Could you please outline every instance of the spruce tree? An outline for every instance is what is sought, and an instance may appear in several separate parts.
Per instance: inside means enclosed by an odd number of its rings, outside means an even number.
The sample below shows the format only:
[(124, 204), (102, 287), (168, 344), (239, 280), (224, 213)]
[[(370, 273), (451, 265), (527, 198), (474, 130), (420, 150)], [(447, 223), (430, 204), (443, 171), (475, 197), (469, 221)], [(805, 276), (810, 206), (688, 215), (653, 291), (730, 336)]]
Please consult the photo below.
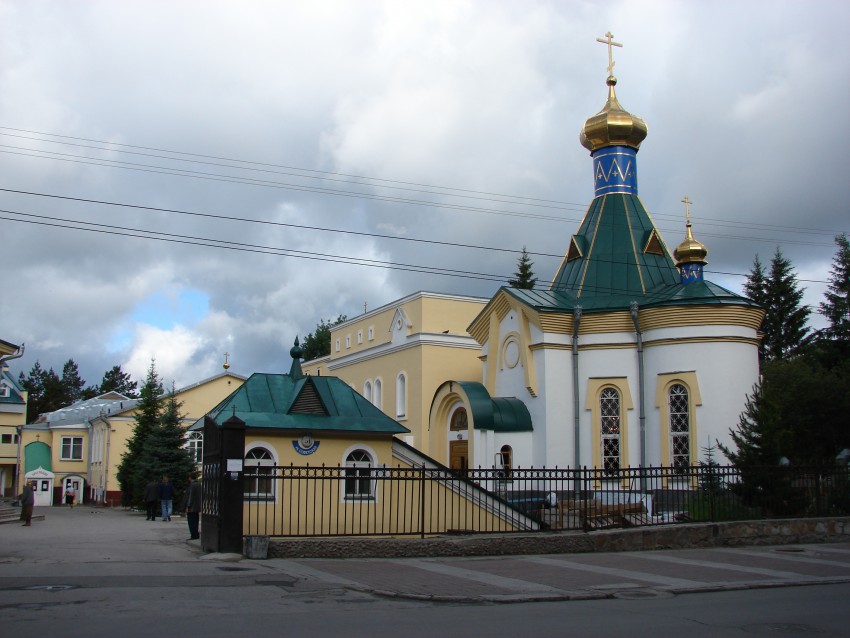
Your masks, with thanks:
[(172, 385), (171, 393), (161, 401), (161, 412), (158, 422), (146, 440), (137, 468), (139, 476), (144, 478), (145, 483), (152, 477), (161, 477), (166, 474), (173, 484), (177, 493), (182, 493), (188, 482), (187, 477), (195, 471), (195, 464), (190, 452), (186, 446), (185, 429), (181, 423), (180, 409), (182, 404), (176, 400), (175, 389)]
[[(809, 342), (811, 338), (807, 323), (811, 309), (802, 304), (804, 289), (799, 286), (791, 262), (783, 256), (778, 246), (771, 262), (770, 270), (764, 284), (765, 288), (764, 298), (761, 302), (766, 312), (761, 329), (763, 336), (762, 350), (764, 359), (773, 360), (796, 356)], [(755, 285), (757, 281), (757, 273), (753, 272), (747, 285)]]
[(740, 416), (737, 428), (728, 430), (736, 447), (735, 451), (718, 442), (718, 446), (730, 462), (739, 467), (753, 466), (776, 465), (782, 454), (781, 450), (785, 438), (781, 430), (779, 408), (772, 399), (770, 384), (763, 378), (761, 383), (754, 386), (752, 394), (747, 396), (744, 411)]
[(839, 249), (834, 257), (827, 290), (825, 294), (825, 301), (820, 303), (820, 311), (828, 321), (829, 325), (824, 331), (826, 338), (850, 344), (850, 242), (846, 234), (841, 234), (834, 239)]
[(145, 486), (149, 481), (162, 477), (147, 474), (145, 469), (139, 466), (148, 439), (159, 424), (162, 413), (160, 398), (163, 393), (163, 387), (156, 370), (154, 361), (152, 361), (145, 382), (140, 390), (139, 402), (136, 407), (135, 424), (132, 436), (127, 443), (127, 447), (117, 468), (117, 478), (123, 494), (122, 504), (126, 506), (140, 506), (143, 499)]
[(508, 284), (511, 287), (521, 289), (533, 289), (537, 282), (537, 279), (532, 270), (533, 263), (529, 257), (525, 246), (523, 246), (522, 252), (518, 262), (517, 270), (512, 279), (509, 279)]

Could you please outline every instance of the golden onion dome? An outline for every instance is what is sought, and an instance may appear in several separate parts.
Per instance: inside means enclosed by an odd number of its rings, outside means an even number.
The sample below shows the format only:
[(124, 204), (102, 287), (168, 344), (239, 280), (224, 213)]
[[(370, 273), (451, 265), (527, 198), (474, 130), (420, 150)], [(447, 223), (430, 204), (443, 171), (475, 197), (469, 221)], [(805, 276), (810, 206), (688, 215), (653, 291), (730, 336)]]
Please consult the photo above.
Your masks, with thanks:
[(607, 102), (599, 113), (587, 119), (580, 135), (580, 141), (583, 146), (592, 152), (604, 147), (613, 146), (626, 146), (638, 150), (641, 143), (646, 137), (648, 130), (646, 123), (640, 118), (629, 113), (618, 102), (614, 88), (617, 82), (613, 75), (608, 75), (607, 84), (609, 88)]
[(674, 252), (674, 256), (677, 266), (682, 264), (695, 263), (705, 264), (708, 251), (708, 248), (693, 237), (691, 224), (688, 220), (686, 227), (686, 237), (684, 241), (678, 245)]

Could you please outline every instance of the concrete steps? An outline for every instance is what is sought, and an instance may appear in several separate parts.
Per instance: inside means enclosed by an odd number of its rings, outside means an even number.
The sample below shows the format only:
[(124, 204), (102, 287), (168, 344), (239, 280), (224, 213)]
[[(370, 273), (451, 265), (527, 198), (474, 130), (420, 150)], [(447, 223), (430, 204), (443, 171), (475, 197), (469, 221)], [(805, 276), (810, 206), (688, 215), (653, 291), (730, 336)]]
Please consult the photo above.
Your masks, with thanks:
[[(3, 504), (0, 507), (0, 525), (7, 524), (20, 523), (20, 507)], [(43, 521), (46, 516), (37, 514), (32, 516), (32, 521)]]

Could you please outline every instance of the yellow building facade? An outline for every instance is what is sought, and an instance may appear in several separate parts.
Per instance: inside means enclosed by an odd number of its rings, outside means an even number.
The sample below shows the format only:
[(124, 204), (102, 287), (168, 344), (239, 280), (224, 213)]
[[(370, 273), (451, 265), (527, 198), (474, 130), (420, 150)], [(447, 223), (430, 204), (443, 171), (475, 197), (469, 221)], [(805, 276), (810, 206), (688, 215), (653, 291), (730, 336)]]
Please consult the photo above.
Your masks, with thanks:
[[(115, 393), (108, 393), (42, 416), (38, 422), (24, 426), (22, 430), (21, 451), (23, 472), (27, 475), (40, 469), (53, 474), (53, 478), (41, 478), (37, 487), (43, 504), (60, 504), (65, 489), (70, 486), (74, 489), (78, 501), (111, 506), (120, 504), (122, 495), (117, 479), (117, 468), (133, 434), (137, 400)], [(184, 424), (188, 427), (243, 383), (245, 378), (229, 371), (175, 391)], [(189, 434), (186, 446), (192, 449), (198, 463), (202, 452), (202, 437)]]
[(18, 465), (19, 433), (26, 420), (27, 394), (17, 383), (9, 372), (8, 361), (18, 358), (23, 354), (24, 348), (0, 339), (0, 496), (14, 498), (18, 492)]
[(417, 292), (333, 327), (331, 334), (331, 351), (328, 356), (301, 364), (305, 374), (335, 376), (343, 380), (386, 414), (408, 428), (411, 433), (400, 437), (408, 444), (444, 463), (449, 461), (445, 446), (433, 444), (428, 433), (428, 421), (432, 398), (440, 385), (448, 378), (481, 379), (481, 346), (467, 333), (467, 328), (487, 303), (487, 299), (428, 292)]

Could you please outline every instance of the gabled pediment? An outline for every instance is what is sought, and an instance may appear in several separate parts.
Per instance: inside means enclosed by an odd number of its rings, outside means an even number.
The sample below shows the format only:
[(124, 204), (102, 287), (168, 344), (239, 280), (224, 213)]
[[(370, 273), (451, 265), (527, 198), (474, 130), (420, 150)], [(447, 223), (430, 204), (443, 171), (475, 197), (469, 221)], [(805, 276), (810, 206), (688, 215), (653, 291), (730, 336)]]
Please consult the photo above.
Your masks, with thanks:
[(645, 234), (643, 245), (643, 254), (652, 254), (664, 256), (665, 252), (663, 243), (656, 229), (653, 228)]
[(566, 262), (568, 263), (574, 260), (583, 258), (586, 252), (587, 244), (586, 238), (581, 235), (573, 235), (571, 238), (569, 247), (566, 256)]

